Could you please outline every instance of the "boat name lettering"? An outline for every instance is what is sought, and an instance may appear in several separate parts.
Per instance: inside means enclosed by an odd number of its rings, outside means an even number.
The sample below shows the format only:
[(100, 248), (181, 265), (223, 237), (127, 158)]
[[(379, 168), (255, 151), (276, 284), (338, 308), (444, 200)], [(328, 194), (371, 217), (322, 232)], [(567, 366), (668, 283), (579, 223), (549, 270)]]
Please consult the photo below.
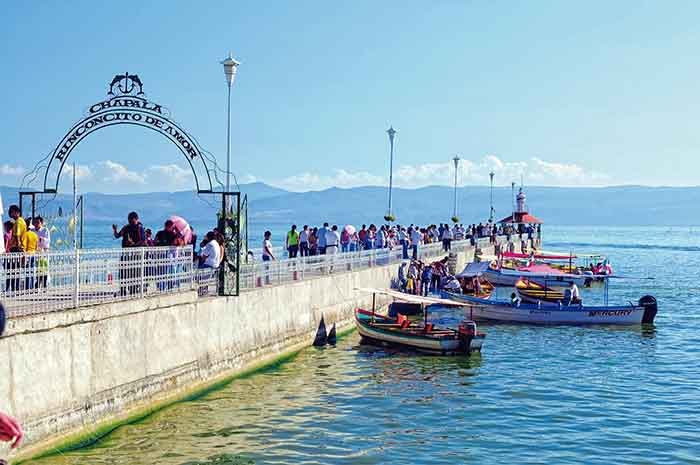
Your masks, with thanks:
[(589, 317), (604, 316), (628, 316), (632, 314), (632, 310), (595, 310), (589, 312)]

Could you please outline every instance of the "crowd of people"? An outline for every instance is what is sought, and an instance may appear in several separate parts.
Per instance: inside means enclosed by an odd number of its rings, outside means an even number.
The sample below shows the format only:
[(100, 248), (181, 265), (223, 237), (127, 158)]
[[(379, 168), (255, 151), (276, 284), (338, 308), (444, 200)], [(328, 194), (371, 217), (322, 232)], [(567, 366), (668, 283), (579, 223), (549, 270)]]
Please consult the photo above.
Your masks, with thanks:
[[(458, 224), (451, 226), (447, 223), (433, 224), (427, 226), (391, 224), (385, 224), (378, 227), (374, 224), (363, 224), (359, 230), (352, 225), (346, 225), (342, 229), (337, 225), (330, 225), (326, 222), (320, 227), (305, 225), (300, 229), (294, 223), (283, 239), (287, 258), (292, 258), (319, 255), (330, 255), (340, 253), (376, 249), (393, 249), (400, 246), (403, 251), (403, 258), (407, 259), (411, 256), (417, 260), (419, 246), (423, 244), (441, 243), (445, 252), (451, 251), (452, 241), (469, 240), (474, 246), (479, 238), (489, 238), (491, 243), (496, 243), (499, 235), (506, 236), (510, 247), (515, 250), (515, 243), (512, 236), (519, 234), (521, 250), (526, 241), (534, 241), (535, 233), (539, 238), (540, 230), (532, 225), (524, 225), (516, 230), (510, 225), (500, 225), (490, 222), (467, 225)], [(280, 259), (274, 253), (271, 231), (265, 231), (263, 239), (261, 260), (267, 261)]]
[[(179, 227), (173, 219), (167, 219), (162, 228), (153, 237), (152, 230), (143, 226), (137, 213), (133, 211), (128, 214), (126, 224), (119, 230), (115, 224), (112, 225), (114, 238), (122, 240), (122, 248), (141, 247), (176, 247), (190, 245), (196, 250), (197, 236), (193, 228), (188, 224), (181, 223)], [(195, 255), (199, 268), (208, 268), (215, 269), (219, 267), (224, 258), (224, 237), (222, 233), (216, 229), (208, 231), (199, 245), (199, 252)]]
[[(44, 224), (44, 220), (40, 215), (32, 218), (23, 218), (18, 205), (11, 205), (8, 210), (9, 219), (3, 223), (3, 232), (0, 242), (0, 251), (6, 253), (24, 253), (24, 256), (13, 256), (3, 261), (3, 268), (9, 272), (5, 280), (5, 290), (10, 291), (20, 290), (23, 284), (25, 289), (34, 289), (47, 286), (48, 261), (42, 256), (37, 257), (37, 253), (49, 251), (51, 244), (51, 232)], [(25, 268), (33, 270), (33, 273), (27, 273), (23, 280), (14, 271)]]

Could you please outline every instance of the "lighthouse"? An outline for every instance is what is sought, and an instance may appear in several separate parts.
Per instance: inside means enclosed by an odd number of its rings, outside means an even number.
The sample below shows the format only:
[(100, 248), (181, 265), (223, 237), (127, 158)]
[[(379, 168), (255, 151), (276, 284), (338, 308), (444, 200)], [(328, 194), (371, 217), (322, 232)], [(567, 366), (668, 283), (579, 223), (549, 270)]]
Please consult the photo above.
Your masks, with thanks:
[(526, 202), (526, 196), (521, 186), (516, 197), (516, 216), (523, 216), (527, 213)]

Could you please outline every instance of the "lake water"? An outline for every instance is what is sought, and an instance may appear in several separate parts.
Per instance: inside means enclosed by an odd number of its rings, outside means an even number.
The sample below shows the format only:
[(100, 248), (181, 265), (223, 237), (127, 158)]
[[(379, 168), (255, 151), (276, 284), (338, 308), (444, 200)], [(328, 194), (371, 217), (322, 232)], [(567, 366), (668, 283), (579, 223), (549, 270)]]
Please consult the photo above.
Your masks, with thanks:
[[(655, 276), (655, 280), (616, 280), (611, 287), (611, 303), (632, 301), (649, 292), (659, 299), (659, 311), (654, 328), (574, 327), (537, 327), (521, 325), (481, 325), (488, 334), (481, 356), (443, 357), (408, 355), (361, 347), (356, 331), (341, 339), (336, 347), (323, 349), (307, 348), (285, 363), (235, 381), (196, 400), (177, 403), (137, 423), (122, 426), (90, 447), (30, 462), (37, 465), (163, 464), (182, 465), (265, 464), (418, 464), (545, 464), (663, 464), (700, 463), (700, 329), (698, 288), (700, 240), (692, 228), (546, 228), (545, 249), (609, 254), (618, 275)], [(438, 322), (453, 323), (461, 318), (459, 312), (438, 311), (432, 317)], [(583, 299), (599, 301), (601, 290), (585, 290)]]

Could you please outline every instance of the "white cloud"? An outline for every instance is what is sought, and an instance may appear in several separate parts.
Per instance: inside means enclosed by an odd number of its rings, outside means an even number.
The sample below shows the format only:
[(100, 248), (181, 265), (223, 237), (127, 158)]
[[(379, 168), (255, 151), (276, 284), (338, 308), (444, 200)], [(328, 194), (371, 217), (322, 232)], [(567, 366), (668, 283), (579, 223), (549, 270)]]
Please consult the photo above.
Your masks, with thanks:
[(159, 186), (167, 186), (167, 190), (175, 190), (192, 188), (194, 181), (192, 171), (175, 164), (169, 164), (167, 165), (156, 165), (149, 167), (147, 171), (143, 174), (144, 178), (148, 179), (150, 183), (156, 182)]
[(238, 178), (239, 183), (244, 184), (248, 184), (256, 182), (260, 181), (259, 180), (256, 176), (250, 174), (246, 174)]
[[(75, 172), (76, 170), (76, 180), (81, 180), (90, 179), (93, 175), (92, 171), (89, 166), (85, 165), (76, 165)], [(73, 166), (70, 164), (66, 164), (63, 169), (63, 173), (60, 178), (65, 181), (72, 180), (73, 172)]]
[(25, 171), (24, 167), (20, 166), (14, 166), (7, 164), (2, 164), (0, 167), (0, 175), (5, 176), (19, 176), (24, 175)]
[(322, 175), (307, 172), (285, 178), (270, 184), (293, 191), (299, 191), (320, 190), (332, 187), (345, 187), (343, 188), (372, 185), (382, 185), (387, 184), (383, 177), (366, 172), (352, 172), (341, 169), (336, 169), (329, 175)]
[[(494, 171), (494, 184), (509, 185), (511, 181), (519, 181), (522, 174), (526, 184), (549, 186), (588, 186), (601, 185), (610, 180), (608, 176), (587, 170), (579, 165), (544, 161), (537, 156), (525, 161), (506, 162), (494, 155), (489, 155), (475, 162), (467, 159), (460, 160), (458, 166), (458, 185), (489, 185), (489, 172)], [(363, 171), (354, 172), (342, 169), (336, 169), (329, 175), (307, 172), (277, 180), (270, 180), (270, 184), (294, 191), (319, 190), (331, 187), (384, 186), (388, 185), (388, 176), (381, 176)], [(429, 163), (418, 165), (403, 165), (396, 168), (393, 179), (394, 185), (398, 187), (416, 188), (431, 185), (454, 185), (454, 162), (450, 160), (443, 163)]]
[(103, 179), (105, 182), (118, 184), (124, 182), (129, 183), (142, 184), (146, 184), (146, 174), (134, 171), (130, 171), (127, 167), (119, 163), (114, 162), (110, 160), (99, 163), (110, 171), (108, 173)]

